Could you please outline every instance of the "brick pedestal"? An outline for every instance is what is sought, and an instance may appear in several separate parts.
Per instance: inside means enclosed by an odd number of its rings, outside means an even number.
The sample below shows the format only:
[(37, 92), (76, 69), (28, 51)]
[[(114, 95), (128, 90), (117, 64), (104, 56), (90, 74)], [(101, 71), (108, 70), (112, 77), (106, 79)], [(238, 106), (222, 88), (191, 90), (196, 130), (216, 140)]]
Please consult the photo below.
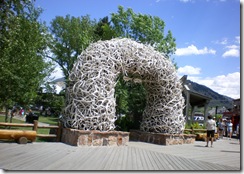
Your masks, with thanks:
[(144, 132), (137, 130), (130, 130), (130, 135), (129, 140), (132, 141), (138, 141), (151, 143), (156, 144), (165, 145), (169, 145), (186, 144), (194, 144), (196, 135), (190, 134), (176, 134), (158, 133)]
[(115, 131), (102, 132), (100, 131), (89, 131), (66, 128), (63, 128), (62, 133), (61, 141), (64, 143), (75, 146), (122, 146), (126, 145), (129, 140), (129, 132)]

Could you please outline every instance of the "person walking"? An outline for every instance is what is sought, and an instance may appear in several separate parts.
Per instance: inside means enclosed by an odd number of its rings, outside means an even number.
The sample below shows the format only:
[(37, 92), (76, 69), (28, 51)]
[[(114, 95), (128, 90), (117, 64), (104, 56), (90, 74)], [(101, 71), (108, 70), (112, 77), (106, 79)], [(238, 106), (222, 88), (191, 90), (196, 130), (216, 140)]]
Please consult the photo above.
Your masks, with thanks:
[(232, 134), (232, 129), (233, 125), (231, 120), (229, 120), (229, 122), (227, 124), (227, 132), (229, 136), (229, 140), (231, 140)]
[(211, 141), (211, 147), (213, 147), (213, 141), (215, 132), (216, 124), (215, 120), (213, 120), (213, 118), (210, 114), (208, 117), (208, 121), (206, 122), (207, 132), (207, 143), (205, 147), (208, 147), (209, 141), (210, 139)]
[(236, 130), (237, 129), (236, 131), (237, 135), (237, 138), (240, 145), (240, 122), (239, 124), (238, 122)]
[(226, 137), (228, 137), (227, 128), (227, 120), (225, 118), (224, 123), (224, 137), (228, 138)]
[(225, 124), (224, 123), (222, 119), (223, 118), (221, 118), (218, 124), (218, 130), (219, 138), (223, 139), (224, 131)]

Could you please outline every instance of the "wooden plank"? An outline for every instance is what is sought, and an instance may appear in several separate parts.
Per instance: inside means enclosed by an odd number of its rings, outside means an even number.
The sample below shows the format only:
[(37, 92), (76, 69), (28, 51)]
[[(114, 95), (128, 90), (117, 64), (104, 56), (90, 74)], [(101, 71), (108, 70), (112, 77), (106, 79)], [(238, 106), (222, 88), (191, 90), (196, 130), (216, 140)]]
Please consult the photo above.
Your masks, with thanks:
[(136, 157), (137, 166), (137, 170), (144, 170), (143, 164), (142, 160), (143, 160), (141, 157), (140, 153), (140, 149), (136, 148), (134, 148), (134, 150)]
[(182, 165), (181, 161), (178, 160), (181, 158), (173, 155), (170, 155), (169, 158), (172, 162), (175, 169), (176, 170), (184, 170), (188, 169), (186, 168)]
[(126, 167), (127, 163), (127, 161), (128, 157), (127, 159), (128, 151), (128, 147), (127, 145), (124, 149), (123, 147), (123, 159), (121, 167), (121, 171), (122, 170), (126, 169), (127, 165)]
[(33, 127), (34, 125), (35, 124), (30, 124), (16, 123), (10, 123), (0, 122), (0, 126), (5, 126), (18, 127)]
[(132, 155), (133, 159), (132, 160), (134, 161), (133, 168), (134, 166), (134, 170), (142, 170), (142, 165), (141, 161), (137, 148), (131, 147), (132, 149)]
[(154, 170), (154, 168), (151, 163), (150, 159), (148, 157), (147, 151), (145, 150), (142, 151), (143, 157), (143, 158), (145, 161), (147, 168), (146, 166), (147, 170)]
[(89, 158), (90, 154), (91, 156), (92, 148), (87, 148), (85, 147), (81, 149), (78, 148), (80, 147), (74, 147), (73, 145), (71, 150), (67, 149), (65, 151), (63, 158), (61, 158), (56, 161), (54, 161), (49, 165), (44, 168), (46, 170), (56, 170), (54, 169), (63, 170), (77, 170), (77, 162), (81, 168), (86, 161), (88, 156)]
[(56, 138), (58, 136), (54, 134), (38, 134), (35, 136), (43, 138)]
[(116, 148), (114, 147), (109, 147), (111, 148), (106, 148), (108, 156), (107, 154), (106, 162), (105, 160), (104, 162), (103, 165), (104, 163), (103, 170), (110, 170), (111, 164), (114, 159), (115, 151), (116, 153)]
[(126, 167), (128, 170), (132, 170), (133, 169), (132, 162), (131, 151), (131, 147), (127, 147), (128, 151), (127, 149), (126, 163)]
[(185, 165), (186, 167), (187, 165), (187, 169), (185, 170), (203, 170), (202, 166), (201, 168), (202, 163), (203, 162), (201, 162), (194, 160), (186, 158), (183, 158), (183, 160), (181, 160)]
[(129, 148), (127, 147), (120, 146), (118, 147), (114, 147), (116, 151), (114, 152), (114, 156), (110, 166), (109, 170), (122, 170), (122, 168), (121, 168), (123, 160), (124, 148)]
[(141, 160), (137, 157), (136, 148), (132, 147), (128, 147), (128, 152), (126, 153), (128, 153), (126, 161), (127, 161), (127, 166), (128, 170), (138, 170), (141, 168), (138, 168), (138, 160)]
[(163, 154), (160, 156), (162, 161), (167, 167), (165, 170), (174, 170), (174, 167), (168, 157), (170, 157), (166, 154)]
[(160, 163), (162, 165), (159, 166), (159, 170), (171, 170), (174, 168), (170, 166), (172, 165), (168, 165), (168, 161), (166, 160), (165, 159), (164, 154), (155, 152), (155, 158), (157, 158), (157, 159)]
[[(220, 170), (224, 171), (229, 170), (240, 171), (240, 146), (234, 144), (230, 140), (225, 142), (218, 142), (223, 146), (216, 146), (216, 148), (206, 148), (195, 145), (175, 146), (157, 146), (148, 144), (144, 147), (142, 143), (138, 146), (108, 147), (77, 147), (68, 145), (61, 143), (29, 143), (25, 145), (22, 145), (14, 143), (0, 143), (0, 164), (1, 168), (13, 170), (104, 170), (104, 168), (107, 170), (175, 170), (179, 171), (192, 170)], [(220, 157), (217, 161), (213, 162), (210, 160), (215, 160)], [(228, 164), (228, 160), (233, 162)], [(224, 151), (220, 150), (222, 149), (227, 149)]]
[(149, 152), (152, 154), (154, 163), (155, 163), (156, 166), (157, 164), (157, 169), (155, 170), (164, 170), (165, 167), (163, 163), (162, 165), (162, 162), (159, 158), (157, 154), (159, 153), (151, 151)]
[(154, 160), (156, 159), (153, 152), (149, 150), (145, 151), (147, 152), (148, 160), (150, 161), (149, 166), (150, 164), (153, 168), (153, 170), (159, 170), (159, 169), (156, 163), (158, 163)]
[(119, 156), (121, 154), (118, 154), (119, 147), (115, 146), (116, 147), (109, 147), (114, 149), (113, 150), (113, 151), (108, 161), (107, 162), (108, 165), (107, 166), (105, 170), (113, 170), (117, 167), (114, 167), (117, 165)]
[(47, 128), (58, 129), (60, 127), (53, 125), (39, 125), (36, 127), (41, 128)]
[(122, 166), (123, 164), (124, 156), (124, 152), (125, 148), (128, 148), (124, 146), (120, 146), (117, 151), (118, 156), (117, 163), (114, 167), (114, 170), (123, 170)]
[[(91, 152), (95, 154), (95, 156), (91, 158), (89, 158), (89, 162), (87, 159), (88, 165), (84, 164), (85, 166), (85, 168), (83, 168), (89, 170), (89, 168), (95, 170), (102, 170), (103, 167), (102, 164), (106, 164), (107, 161), (104, 161), (104, 158), (107, 154), (108, 149), (107, 148), (109, 147), (92, 147), (95, 148), (93, 152)], [(89, 163), (92, 163), (92, 165), (90, 164), (89, 166)], [(116, 153), (118, 152), (113, 152)]]
[(128, 160), (129, 162), (130, 160), (131, 170), (138, 170), (137, 165), (137, 154), (135, 152), (136, 149), (133, 147), (127, 147), (130, 149), (129, 154), (130, 154)]
[[(32, 156), (28, 156), (26, 160), (25, 158), (24, 161), (25, 163), (20, 164), (16, 163), (15, 166), (16, 164), (15, 168), (16, 168), (19, 170), (45, 170), (45, 166), (46, 167), (57, 161), (58, 161), (63, 158), (66, 158), (67, 153), (68, 152), (63, 149), (56, 148), (58, 149), (54, 150), (47, 150), (42, 152), (42, 155), (38, 154), (40, 153), (33, 154), (33, 158)], [(55, 170), (53, 167), (52, 170)], [(56, 170), (59, 170), (57, 167)], [(50, 147), (45, 147), (48, 148)]]
[[(35, 161), (37, 164), (41, 161), (39, 160), (43, 158), (45, 159), (46, 156), (50, 155), (50, 153), (46, 147), (47, 146), (42, 146), (46, 148), (39, 148), (39, 149), (34, 151), (31, 147), (33, 147), (34, 146), (29, 146), (28, 144), (26, 145), (15, 145), (16, 149), (15, 151), (7, 151), (8, 157), (3, 160), (1, 155), (1, 166), (5, 166), (5, 168), (9, 169), (13, 169), (17, 170), (20, 169), (22, 170), (27, 168), (27, 170), (30, 166), (31, 165), (35, 167), (33, 164)], [(34, 147), (33, 149), (35, 149)]]
[(140, 165), (141, 163), (140, 167), (142, 167), (137, 170), (148, 170), (148, 165), (147, 167), (148, 164), (146, 162), (143, 151), (144, 151), (144, 149), (136, 148), (137, 150), (138, 157), (140, 161)]
[[(87, 146), (85, 147), (77, 147), (77, 150), (74, 154), (73, 152), (72, 167), (75, 168), (77, 170), (97, 170), (101, 169), (99, 165), (99, 163), (97, 163), (97, 161), (101, 156), (97, 154), (101, 151), (105, 151), (100, 149), (102, 148), (98, 146), (98, 147), (91, 146)], [(84, 151), (89, 151), (89, 153), (86, 153), (85, 155)], [(82, 163), (80, 162), (83, 161)]]

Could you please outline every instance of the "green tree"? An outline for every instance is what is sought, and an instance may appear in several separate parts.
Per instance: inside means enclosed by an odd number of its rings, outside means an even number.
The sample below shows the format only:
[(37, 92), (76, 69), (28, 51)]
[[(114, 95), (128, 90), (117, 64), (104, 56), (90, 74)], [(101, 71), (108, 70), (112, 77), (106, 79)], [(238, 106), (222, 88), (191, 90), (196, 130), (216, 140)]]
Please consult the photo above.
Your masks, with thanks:
[[(111, 21), (104, 24), (102, 28), (105, 26), (110, 30), (103, 30), (103, 36), (107, 32), (113, 31), (113, 36), (110, 37), (122, 37), (131, 38), (139, 42), (149, 45), (153, 47), (158, 51), (164, 53), (167, 58), (170, 58), (170, 55), (174, 54), (176, 47), (175, 39), (172, 35), (172, 32), (169, 30), (166, 35), (164, 30), (165, 24), (163, 20), (158, 17), (149, 15), (141, 14), (135, 14), (131, 8), (128, 8), (126, 11), (122, 6), (118, 6), (118, 13), (112, 13), (111, 17)], [(119, 83), (116, 83), (120, 86), (116, 86), (116, 102), (117, 106), (116, 110), (118, 114), (121, 112), (126, 115), (122, 122), (118, 121), (116, 122), (122, 129), (127, 131), (130, 129), (138, 129), (142, 118), (142, 114), (145, 107), (146, 99), (146, 91), (142, 84), (133, 84), (133, 82), (127, 82), (127, 85), (121, 85), (124, 78), (119, 78)], [(123, 125), (126, 121), (128, 123), (126, 127)], [(124, 97), (120, 94), (126, 94)], [(129, 76), (133, 78), (133, 77), (130, 73)]]
[(95, 28), (95, 31), (94, 32), (97, 38), (97, 40), (109, 40), (111, 39), (119, 36), (116, 32), (111, 26), (111, 20), (110, 22), (108, 16), (105, 17), (101, 19), (100, 19)]
[(121, 37), (132, 38), (137, 41), (146, 44), (153, 46), (156, 50), (163, 53), (169, 58), (171, 54), (173, 54), (176, 50), (176, 46), (175, 39), (172, 35), (172, 32), (169, 30), (165, 36), (164, 30), (165, 26), (165, 24), (163, 20), (156, 16), (154, 16), (143, 14), (135, 14), (131, 8), (128, 8), (126, 11), (122, 6), (118, 6), (118, 12), (116, 13), (112, 13), (111, 16), (111, 22), (112, 22), (111, 26), (114, 31), (115, 31), (116, 35)]
[(117, 117), (119, 117), (128, 113), (128, 105), (129, 93), (127, 89), (128, 83), (126, 83), (123, 79), (122, 80), (123, 76), (124, 75), (120, 74), (117, 80), (118, 81), (115, 88), (116, 106), (116, 113)]
[[(124, 81), (123, 78), (123, 74), (119, 75), (118, 81), (115, 89), (116, 105), (116, 115), (118, 119), (115, 123), (118, 128), (118, 130), (127, 131), (131, 129), (139, 129), (140, 123), (142, 119), (142, 114), (144, 110), (146, 102), (146, 91), (142, 84), (135, 83), (131, 81)], [(129, 77), (133, 78), (134, 77), (130, 74), (129, 73)]]
[[(111, 15), (111, 20), (106, 16), (98, 21), (92, 20), (87, 16), (77, 18), (68, 16), (64, 17), (56, 17), (51, 24), (51, 32), (54, 37), (54, 41), (51, 50), (53, 54), (52, 60), (53, 60), (59, 64), (67, 80), (74, 63), (79, 55), (89, 44), (98, 40), (108, 40), (117, 37), (122, 37), (131, 38), (139, 42), (150, 45), (160, 52), (164, 53), (166, 57), (168, 57), (175, 52), (176, 48), (175, 39), (170, 30), (165, 34), (164, 27), (165, 29), (165, 24), (163, 20), (158, 17), (149, 15), (137, 14), (129, 7), (126, 11), (122, 6), (118, 6), (118, 12)], [(135, 116), (131, 119), (139, 122), (145, 105), (145, 90), (141, 84), (133, 84), (127, 85), (122, 81), (123, 77), (118, 77), (119, 81), (117, 84), (115, 93), (117, 105), (116, 109), (117, 115), (126, 114), (128, 117)], [(127, 118), (123, 120), (132, 120)], [(131, 88), (137, 89), (135, 91)]]
[(74, 17), (66, 14), (66, 17), (58, 16), (52, 20), (50, 30), (53, 36), (53, 41), (50, 47), (53, 54), (52, 56), (47, 56), (50, 58), (60, 66), (62, 70), (66, 80), (68, 80), (69, 74), (73, 67), (74, 62), (77, 60), (78, 55), (80, 55), (82, 51), (88, 47), (90, 43), (97, 39), (95, 39), (94, 31), (96, 22), (95, 20), (91, 20), (89, 16)]
[(8, 108), (15, 103), (22, 105), (25, 105), (31, 102), (37, 95), (37, 91), (43, 80), (49, 72), (48, 68), (49, 64), (44, 61), (44, 51), (46, 48), (48, 42), (48, 38), (46, 33), (46, 29), (44, 25), (38, 22), (38, 18), (42, 10), (35, 8), (33, 2), (28, 0), (22, 0), (18, 1), (14, 0), (7, 0), (5, 1), (0, 1), (0, 14), (1, 18), (0, 29), (1, 29), (0, 36), (0, 50), (1, 54), (0, 59), (0, 104), (6, 108), (6, 114), (5, 121), (8, 122)]
[[(46, 90), (44, 94), (41, 89), (39, 93), (38, 91), (38, 96), (35, 101), (35, 104), (39, 106), (42, 106), (44, 110), (42, 111), (40, 111), (40, 115), (44, 115), (47, 116), (48, 114), (46, 109), (49, 108), (51, 108), (50, 109), (52, 116), (56, 116), (57, 117), (59, 116), (61, 112), (63, 107), (64, 107), (64, 94), (62, 93), (56, 94), (54, 90), (53, 92), (54, 87), (50, 87), (52, 86), (44, 88), (50, 90)], [(46, 84), (49, 85), (51, 84)]]

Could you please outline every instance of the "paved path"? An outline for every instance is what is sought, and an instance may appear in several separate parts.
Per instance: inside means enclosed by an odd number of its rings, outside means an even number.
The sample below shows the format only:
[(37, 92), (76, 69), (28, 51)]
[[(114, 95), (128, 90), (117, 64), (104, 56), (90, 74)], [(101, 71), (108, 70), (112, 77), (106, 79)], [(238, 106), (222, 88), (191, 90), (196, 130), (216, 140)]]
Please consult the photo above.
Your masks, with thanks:
[(241, 170), (241, 156), (240, 145), (236, 139), (230, 140), (226, 139), (214, 141), (214, 147), (204, 147), (206, 142), (197, 141), (193, 144), (175, 145), (167, 146), (157, 145), (149, 143), (139, 142), (129, 142), (127, 146), (110, 147), (106, 146), (94, 147), (78, 147), (72, 146), (62, 143), (39, 143), (37, 142), (24, 145), (13, 143), (0, 142), (0, 168), (7, 170), (79, 170), (84, 171), (88, 170), (97, 171), (95, 170), (104, 171), (116, 170), (129, 171), (139, 170), (154, 171), (206, 171), (230, 171), (232, 172)]

